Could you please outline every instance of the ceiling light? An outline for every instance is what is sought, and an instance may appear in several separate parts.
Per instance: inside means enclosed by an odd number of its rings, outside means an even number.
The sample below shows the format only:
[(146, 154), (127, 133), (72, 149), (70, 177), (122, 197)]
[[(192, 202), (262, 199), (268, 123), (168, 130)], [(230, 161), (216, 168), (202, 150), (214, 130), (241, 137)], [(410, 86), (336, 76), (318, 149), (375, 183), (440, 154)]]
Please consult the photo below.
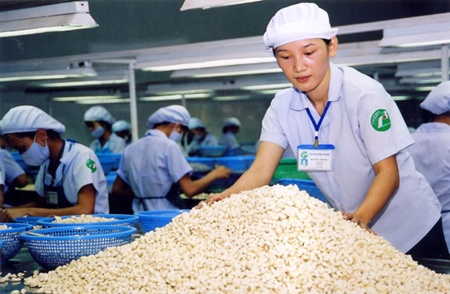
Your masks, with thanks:
[(212, 98), (212, 100), (219, 101), (231, 101), (242, 100), (246, 100), (251, 99), (251, 96), (249, 95), (230, 95), (228, 96), (216, 96)]
[(101, 99), (105, 100), (108, 99), (116, 99), (121, 97), (118, 95), (94, 95), (92, 96), (69, 96), (57, 97), (53, 97), (52, 100), (56, 102), (72, 102), (89, 101)]
[(123, 70), (117, 71), (112, 71), (104, 73), (100, 72), (96, 72), (99, 74), (97, 76), (86, 79), (79, 79), (67, 81), (67, 80), (62, 81), (48, 82), (36, 82), (30, 83), (30, 87), (47, 88), (53, 88), (76, 87), (98, 85), (116, 85), (128, 83), (128, 75), (127, 71)]
[(146, 97), (142, 97), (138, 100), (143, 101), (164, 101), (173, 100), (192, 99), (201, 99), (208, 98), (212, 95), (204, 93), (203, 93), (200, 93), (196, 94), (187, 94), (167, 95), (152, 96)]
[(0, 82), (4, 82), (26, 80), (35, 80), (56, 79), (60, 79), (82, 77), (90, 77), (98, 75), (92, 67), (89, 66), (85, 67), (79, 67), (73, 68), (69, 67), (64, 69), (51, 69), (30, 71), (8, 72), (0, 72)]
[(96, 27), (98, 25), (89, 13), (88, 1), (74, 1), (71, 2), (21, 9), (0, 12), (0, 37), (4, 37), (42, 33), (47, 32), (72, 30)]
[(276, 73), (280, 73), (282, 72), (280, 68), (276, 62), (267, 62), (269, 63), (254, 64), (240, 65), (226, 66), (214, 68), (193, 69), (179, 70), (175, 71), (171, 74), (171, 78), (175, 78), (188, 77), (193, 78), (216, 77), (236, 76), (245, 75), (259, 74)]
[(181, 11), (192, 9), (206, 9), (215, 7), (219, 7), (233, 5), (248, 3), (261, 1), (263, 0), (185, 0), (180, 10)]
[(412, 24), (402, 27), (397, 27), (385, 28), (383, 31), (383, 37), (379, 44), (382, 47), (414, 47), (435, 45), (446, 44), (450, 43), (450, 22), (448, 19), (444, 21), (435, 21), (431, 18), (427, 23), (419, 24)]

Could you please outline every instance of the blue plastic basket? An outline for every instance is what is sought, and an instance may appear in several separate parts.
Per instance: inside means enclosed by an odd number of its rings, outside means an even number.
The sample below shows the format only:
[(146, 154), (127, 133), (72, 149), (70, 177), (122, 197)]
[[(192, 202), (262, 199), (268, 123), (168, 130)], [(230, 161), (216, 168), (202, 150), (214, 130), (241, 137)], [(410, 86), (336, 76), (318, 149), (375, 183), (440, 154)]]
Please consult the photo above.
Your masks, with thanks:
[[(103, 168), (105, 164), (106, 165), (108, 165), (108, 169), (110, 164), (111, 168), (110, 170), (117, 170), (120, 164), (120, 162), (122, 154), (120, 153), (96, 153), (97, 156), (99, 160), (102, 165)], [(105, 174), (107, 173), (105, 170)]]
[[(38, 225), (48, 228), (49, 227), (56, 227), (75, 226), (82, 225), (80, 226), (93, 225), (109, 225), (124, 226), (128, 226), (132, 227), (139, 221), (139, 217), (135, 215), (121, 214), (91, 214), (90, 216), (96, 217), (109, 218), (113, 218), (116, 220), (101, 222), (93, 222), (85, 223), (87, 222), (81, 223), (83, 222), (77, 223), (60, 223), (54, 222), (56, 218), (52, 217), (44, 218), (37, 221)], [(74, 216), (79, 217), (80, 215), (70, 215), (66, 216), (63, 216), (60, 218), (65, 219), (70, 218)]]
[(37, 221), (43, 219), (47, 217), (37, 216), (22, 216), (24, 217), (20, 217), (14, 218), (14, 221), (18, 223), (23, 223), (28, 224), (34, 226), (38, 225)]
[(139, 222), (142, 232), (145, 233), (155, 230), (157, 228), (162, 227), (170, 223), (174, 217), (182, 213), (190, 211), (188, 210), (179, 210), (173, 209), (175, 210), (164, 210), (146, 211), (138, 212), (137, 214), (139, 218)]
[(50, 270), (66, 264), (81, 257), (95, 254), (109, 247), (120, 246), (124, 245), (132, 241), (132, 235), (136, 232), (136, 228), (125, 226), (114, 226), (92, 225), (90, 226), (77, 226), (59, 227), (35, 230), (23, 233), (19, 236), (27, 243), (25, 243), (33, 259), (41, 266)]
[(6, 262), (17, 254), (20, 250), (22, 246), (23, 242), (20, 238), (20, 234), (32, 228), (32, 226), (28, 224), (22, 223), (0, 223), (0, 225), (5, 225), (11, 228), (8, 229), (0, 230), (0, 239), (3, 243), (1, 254), (1, 258), (0, 259), (2, 264)]
[(300, 190), (305, 190), (310, 196), (318, 199), (326, 203), (327, 203), (326, 197), (323, 194), (312, 180), (283, 178), (278, 180), (277, 184), (280, 184), (286, 186), (291, 184), (296, 185), (297, 185)]

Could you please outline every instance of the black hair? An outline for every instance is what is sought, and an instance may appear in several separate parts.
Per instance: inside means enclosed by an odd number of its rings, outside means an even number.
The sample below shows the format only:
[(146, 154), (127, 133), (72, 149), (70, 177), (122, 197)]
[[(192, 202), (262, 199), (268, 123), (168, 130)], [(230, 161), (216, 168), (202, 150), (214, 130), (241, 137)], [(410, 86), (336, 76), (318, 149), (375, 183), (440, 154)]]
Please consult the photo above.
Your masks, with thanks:
[[(329, 43), (330, 45), (331, 39), (322, 39), (328, 47)], [(272, 52), (274, 56), (275, 58), (276, 56), (276, 48), (272, 48)]]

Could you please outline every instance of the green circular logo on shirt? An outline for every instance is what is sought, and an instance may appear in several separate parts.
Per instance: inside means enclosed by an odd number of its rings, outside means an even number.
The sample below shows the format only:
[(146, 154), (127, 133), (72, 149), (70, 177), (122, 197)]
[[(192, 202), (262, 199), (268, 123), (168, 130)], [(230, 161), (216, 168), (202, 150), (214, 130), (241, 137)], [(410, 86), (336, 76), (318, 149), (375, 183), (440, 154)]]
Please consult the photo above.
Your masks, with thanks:
[(86, 166), (90, 169), (93, 174), (97, 169), (95, 161), (91, 160), (93, 159), (88, 159), (86, 162)]
[(391, 126), (391, 121), (388, 112), (384, 109), (377, 109), (372, 115), (371, 120), (371, 124), (373, 128), (377, 131), (382, 132), (389, 130)]

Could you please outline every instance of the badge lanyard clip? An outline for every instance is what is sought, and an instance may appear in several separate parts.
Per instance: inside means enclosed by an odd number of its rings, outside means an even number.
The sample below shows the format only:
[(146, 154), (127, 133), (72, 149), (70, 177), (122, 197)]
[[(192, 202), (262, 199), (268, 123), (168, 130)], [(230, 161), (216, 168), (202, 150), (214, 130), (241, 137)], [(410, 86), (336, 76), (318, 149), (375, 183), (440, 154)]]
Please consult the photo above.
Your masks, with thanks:
[(313, 124), (315, 130), (314, 141), (314, 147), (317, 148), (318, 148), (319, 144), (319, 135), (318, 137), (320, 127), (327, 112), (330, 105), (330, 101), (328, 101), (323, 112), (321, 117), (320, 118), (318, 123), (315, 121), (309, 109), (310, 108), (306, 108), (307, 113), (310, 119)]

